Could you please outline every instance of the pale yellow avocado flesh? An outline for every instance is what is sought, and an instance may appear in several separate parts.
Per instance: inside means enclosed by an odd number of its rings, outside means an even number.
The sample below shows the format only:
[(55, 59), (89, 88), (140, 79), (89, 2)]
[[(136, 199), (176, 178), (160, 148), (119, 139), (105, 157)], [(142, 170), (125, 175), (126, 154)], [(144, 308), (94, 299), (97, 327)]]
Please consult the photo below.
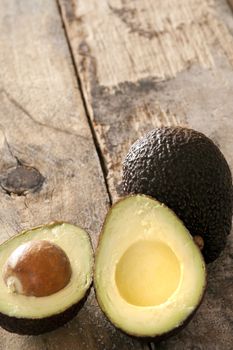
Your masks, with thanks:
[[(93, 259), (93, 251), (88, 234), (82, 229), (74, 225), (66, 223), (54, 223), (29, 230), (13, 237), (9, 240), (0, 245), (0, 312), (9, 316), (13, 316), (19, 318), (28, 318), (33, 319), (46, 317), (54, 315), (64, 311), (76, 303), (83, 298), (92, 281)], [(43, 297), (26, 296), (11, 292), (7, 287), (2, 277), (2, 269), (6, 261), (11, 254), (17, 247), (26, 242), (36, 240), (47, 240), (61, 247), (68, 257), (71, 265), (72, 273), (70, 280), (66, 287), (56, 293)]]
[(178, 286), (181, 276), (181, 267), (178, 259), (169, 246), (159, 241), (155, 241), (139, 240), (139, 241), (131, 245), (121, 258), (116, 268), (116, 284), (121, 295), (128, 303), (138, 306), (155, 306), (163, 303), (174, 293)]
[(206, 282), (206, 274), (204, 261), (198, 247), (195, 244), (192, 237), (183, 224), (172, 211), (165, 206), (149, 197), (141, 195), (137, 195), (124, 198), (114, 205), (107, 216), (103, 228), (96, 256), (94, 280), (97, 298), (102, 309), (109, 318), (113, 324), (130, 334), (138, 336), (155, 336), (164, 334), (181, 325), (197, 307), (202, 299)]

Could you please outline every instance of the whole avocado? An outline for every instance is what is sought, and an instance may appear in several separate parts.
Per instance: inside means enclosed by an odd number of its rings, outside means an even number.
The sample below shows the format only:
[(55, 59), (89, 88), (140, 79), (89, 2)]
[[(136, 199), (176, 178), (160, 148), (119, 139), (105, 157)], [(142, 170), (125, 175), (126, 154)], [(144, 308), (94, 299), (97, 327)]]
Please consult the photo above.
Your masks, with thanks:
[(213, 261), (219, 256), (225, 245), (227, 236), (231, 229), (233, 203), (232, 180), (231, 171), (223, 155), (215, 143), (203, 134), (192, 129), (177, 127), (161, 127), (151, 131), (132, 145), (123, 163), (123, 177), (122, 186), (124, 194), (137, 193), (150, 195), (171, 208), (180, 218), (193, 236), (201, 236), (204, 242), (203, 254), (207, 263)]

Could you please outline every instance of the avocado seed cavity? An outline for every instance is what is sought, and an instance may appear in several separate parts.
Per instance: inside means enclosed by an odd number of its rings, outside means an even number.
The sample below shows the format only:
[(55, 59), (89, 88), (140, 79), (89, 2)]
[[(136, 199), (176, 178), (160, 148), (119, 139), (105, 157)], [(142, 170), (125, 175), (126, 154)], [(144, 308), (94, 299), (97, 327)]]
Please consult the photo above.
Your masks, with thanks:
[(36, 240), (27, 242), (17, 247), (8, 258), (3, 268), (2, 276), (6, 285), (11, 292), (28, 296), (42, 297), (51, 295), (62, 289), (69, 283), (72, 272), (70, 262), (65, 252), (57, 245), (47, 240)]
[(181, 268), (180, 263), (177, 257), (170, 247), (164, 243), (159, 241), (148, 241), (140, 240), (129, 247), (118, 262), (115, 275), (116, 284), (121, 295), (128, 303), (138, 306), (154, 306), (164, 303), (177, 290), (181, 277)]

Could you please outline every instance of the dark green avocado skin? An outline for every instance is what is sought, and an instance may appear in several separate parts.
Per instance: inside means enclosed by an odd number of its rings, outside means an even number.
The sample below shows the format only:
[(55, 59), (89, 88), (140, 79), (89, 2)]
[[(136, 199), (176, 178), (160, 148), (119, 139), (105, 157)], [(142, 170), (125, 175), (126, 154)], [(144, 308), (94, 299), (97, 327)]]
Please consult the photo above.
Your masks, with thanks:
[(123, 163), (123, 174), (122, 187), (124, 194), (137, 193), (150, 195), (171, 208), (183, 222), (193, 236), (198, 235), (204, 238), (204, 248), (202, 252), (207, 263), (213, 261), (219, 256), (225, 245), (227, 236), (231, 231), (233, 199), (231, 171), (223, 155), (215, 143), (203, 134), (191, 129), (179, 127), (161, 127), (153, 130), (137, 141), (132, 145)]
[(61, 313), (44, 318), (37, 319), (21, 318), (12, 317), (2, 313), (0, 313), (0, 326), (10, 332), (15, 333), (22, 335), (39, 335), (48, 332), (52, 331), (62, 326), (68, 322), (75, 317), (84, 304), (88, 296), (85, 296), (82, 300), (68, 308), (68, 309)]

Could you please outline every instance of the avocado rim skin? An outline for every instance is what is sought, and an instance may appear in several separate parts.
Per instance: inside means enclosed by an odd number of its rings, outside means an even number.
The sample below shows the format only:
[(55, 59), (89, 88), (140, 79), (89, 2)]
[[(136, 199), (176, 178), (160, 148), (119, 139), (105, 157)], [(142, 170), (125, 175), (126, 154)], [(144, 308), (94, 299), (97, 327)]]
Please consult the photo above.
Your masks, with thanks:
[[(123, 333), (133, 337), (141, 342), (151, 342), (158, 343), (180, 332), (191, 320), (201, 305), (206, 291), (207, 285), (207, 273), (206, 264), (203, 256), (198, 246), (198, 248), (204, 264), (205, 270), (205, 284), (203, 287), (202, 293), (198, 302), (194, 310), (179, 324), (174, 328), (162, 334), (156, 334), (152, 336), (147, 336), (139, 335), (135, 333), (131, 332), (127, 332), (121, 328), (121, 326), (114, 323), (108, 315), (103, 305), (98, 297), (98, 294), (96, 290), (96, 279), (95, 270), (96, 264), (94, 265), (93, 278), (93, 283), (96, 299), (99, 305), (101, 310), (106, 318), (106, 319), (110, 321), (112, 325)], [(178, 221), (179, 221), (186, 227), (180, 218), (175, 214), (173, 210), (153, 197), (149, 195), (141, 194), (130, 194), (122, 197), (115, 201), (108, 211), (105, 217), (101, 230), (99, 237), (98, 242), (97, 248), (95, 254), (95, 262), (97, 256), (99, 252), (99, 248), (104, 230), (106, 224), (110, 215), (112, 208), (119, 203), (127, 198), (138, 196), (145, 197), (164, 205), (166, 207), (176, 216)]]
[(90, 291), (90, 287), (86, 294), (81, 300), (74, 304), (64, 311), (54, 315), (47, 317), (35, 319), (25, 318), (21, 318), (11, 317), (5, 314), (0, 313), (0, 326), (9, 332), (14, 333), (21, 335), (38, 335), (52, 331), (64, 325), (75, 317), (79, 311), (85, 303)]
[[(9, 332), (14, 333), (21, 335), (38, 335), (52, 331), (62, 326), (74, 318), (85, 303), (88, 297), (92, 284), (92, 282), (82, 298), (78, 302), (74, 303), (66, 309), (60, 312), (53, 315), (47, 317), (37, 318), (19, 318), (14, 316), (10, 316), (4, 313), (0, 313), (0, 327), (1, 327)], [(29, 231), (33, 231), (42, 228), (50, 228), (57, 225), (64, 224), (71, 224), (64, 221), (54, 221), (44, 225), (39, 225), (29, 229), (21, 231), (7, 240), (2, 243), (3, 244), (7, 243), (12, 240), (16, 237), (24, 234)], [(92, 256), (94, 255), (91, 240), (89, 235), (86, 231), (92, 250)], [(92, 273), (92, 279), (93, 277), (93, 271)]]
[[(206, 291), (206, 290), (207, 282), (203, 289), (203, 293), (201, 297), (199, 302), (196, 307), (188, 317), (181, 323), (171, 330), (167, 332), (162, 334), (158, 334), (154, 336), (140, 336), (136, 334), (131, 333), (127, 333), (119, 327), (112, 323), (103, 309), (102, 310), (105, 316), (113, 325), (115, 327), (123, 334), (127, 334), (136, 339), (142, 343), (146, 343), (151, 342), (156, 344), (178, 334), (179, 333), (185, 328), (195, 315), (198, 310), (203, 302)], [(98, 304), (99, 302), (97, 298)]]
[(114, 324), (108, 316), (101, 304), (97, 296), (97, 294), (95, 291), (96, 298), (101, 309), (106, 319), (111, 322), (111, 324), (121, 332), (124, 334), (127, 334), (132, 337), (139, 340), (141, 342), (149, 342), (158, 343), (171, 337), (176, 335), (182, 331), (185, 328), (195, 315), (201, 305), (203, 301), (206, 290), (207, 282), (203, 289), (203, 293), (196, 307), (192, 312), (181, 324), (177, 325), (177, 327), (167, 332), (162, 334), (158, 334), (154, 336), (139, 336), (138, 334), (130, 333), (125, 332), (121, 327)]

